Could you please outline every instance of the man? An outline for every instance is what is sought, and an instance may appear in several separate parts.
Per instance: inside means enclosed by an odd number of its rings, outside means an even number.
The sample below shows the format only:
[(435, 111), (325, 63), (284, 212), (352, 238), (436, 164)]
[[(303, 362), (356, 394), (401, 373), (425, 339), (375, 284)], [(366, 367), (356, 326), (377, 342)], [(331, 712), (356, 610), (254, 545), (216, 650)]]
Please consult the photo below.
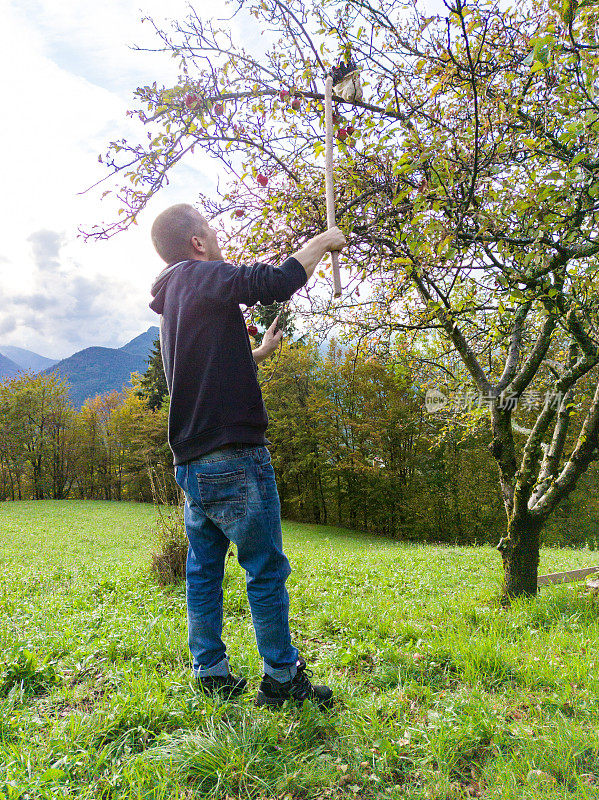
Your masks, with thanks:
[(168, 264), (153, 283), (151, 308), (160, 314), (160, 344), (170, 396), (168, 438), (174, 457), (175, 479), (186, 495), (184, 518), (189, 543), (186, 578), (189, 643), (198, 684), (206, 691), (243, 692), (246, 681), (230, 672), (226, 648), (222, 640), (223, 604), (222, 584), (226, 554), (231, 541), (236, 544), (239, 562), (246, 572), (246, 584), (258, 648), (264, 663), (264, 673), (256, 698), (257, 705), (279, 705), (288, 699), (301, 701), (307, 698), (326, 706), (333, 700), (329, 687), (311, 685), (304, 660), (291, 642), (288, 617), (289, 601), (285, 583), (291, 569), (282, 548), (279, 496), (265, 436), (268, 420), (257, 378), (257, 363), (276, 348), (282, 336), (275, 323), (267, 330), (261, 346), (253, 352), (240, 307), (288, 300), (308, 280), (327, 251), (342, 249), (346, 242), (338, 227), (310, 239), (300, 250), (277, 267), (264, 264), (235, 266), (224, 262), (215, 231), (191, 205), (182, 204), (169, 207), (154, 220), (151, 238), (160, 257)]

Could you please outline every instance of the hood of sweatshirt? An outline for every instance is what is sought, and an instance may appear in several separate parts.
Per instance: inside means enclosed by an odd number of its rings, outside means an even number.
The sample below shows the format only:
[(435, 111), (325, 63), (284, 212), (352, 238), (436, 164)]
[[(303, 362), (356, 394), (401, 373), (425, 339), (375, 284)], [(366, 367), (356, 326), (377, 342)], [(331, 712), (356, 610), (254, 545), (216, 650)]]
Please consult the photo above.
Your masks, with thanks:
[(154, 281), (151, 288), (151, 292), (153, 299), (148, 306), (154, 311), (159, 314), (163, 312), (166, 287), (170, 278), (176, 269), (182, 265), (188, 263), (188, 261), (182, 261), (164, 268), (159, 274)]

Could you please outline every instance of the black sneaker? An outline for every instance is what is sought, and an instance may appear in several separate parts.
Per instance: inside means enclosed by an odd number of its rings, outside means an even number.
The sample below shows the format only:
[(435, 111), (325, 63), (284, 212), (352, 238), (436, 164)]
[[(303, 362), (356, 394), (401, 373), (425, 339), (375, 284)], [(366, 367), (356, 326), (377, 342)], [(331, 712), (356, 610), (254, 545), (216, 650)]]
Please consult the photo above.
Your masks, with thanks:
[(245, 678), (230, 673), (225, 676), (213, 676), (197, 677), (197, 683), (199, 688), (204, 692), (208, 694), (220, 694), (228, 697), (242, 694), (245, 690), (247, 682)]
[(301, 703), (307, 698), (321, 707), (329, 707), (333, 701), (333, 692), (329, 687), (322, 685), (313, 685), (310, 681), (308, 676), (312, 677), (312, 672), (306, 668), (306, 662), (301, 656), (298, 661), (296, 674), (293, 679), (287, 682), (279, 682), (266, 673), (263, 677), (255, 701), (257, 706), (279, 706), (290, 699)]

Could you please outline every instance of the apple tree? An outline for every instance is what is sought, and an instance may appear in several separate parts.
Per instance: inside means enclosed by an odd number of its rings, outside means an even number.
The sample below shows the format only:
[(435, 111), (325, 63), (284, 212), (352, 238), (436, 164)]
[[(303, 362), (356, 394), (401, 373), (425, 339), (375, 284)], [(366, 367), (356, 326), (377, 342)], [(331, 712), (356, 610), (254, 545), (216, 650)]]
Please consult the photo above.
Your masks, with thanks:
[[(496, 461), (507, 527), (499, 545), (505, 572), (504, 598), (536, 594), (541, 530), (552, 511), (568, 496), (599, 451), (598, 225), (599, 193), (598, 5), (587, 0), (531, 0), (506, 9), (491, 0), (446, 0), (439, 13), (428, 13), (417, 0), (330, 0), (312, 5), (300, 0), (239, 0), (234, 13), (246, 44), (195, 11), (166, 31), (155, 25), (158, 46), (181, 63), (178, 83), (139, 87), (133, 111), (147, 129), (147, 140), (113, 142), (104, 158), (122, 208), (118, 219), (87, 233), (102, 238), (130, 225), (180, 162), (200, 152), (220, 164), (224, 181), (219, 198), (199, 197), (208, 212), (227, 222), (233, 255), (251, 251), (263, 258), (285, 256), (302, 238), (325, 228), (323, 83), (327, 71), (340, 59), (352, 58), (361, 69), (363, 100), (335, 98), (337, 214), (351, 241), (344, 257), (345, 296), (338, 303), (312, 292), (310, 310), (321, 320), (352, 325), (383, 345), (399, 333), (421, 337), (431, 378), (444, 376), (446, 388), (473, 387), (492, 428), (491, 451)], [(536, 404), (529, 401), (534, 393), (545, 398)], [(264, 36), (257, 37), (251, 19)]]

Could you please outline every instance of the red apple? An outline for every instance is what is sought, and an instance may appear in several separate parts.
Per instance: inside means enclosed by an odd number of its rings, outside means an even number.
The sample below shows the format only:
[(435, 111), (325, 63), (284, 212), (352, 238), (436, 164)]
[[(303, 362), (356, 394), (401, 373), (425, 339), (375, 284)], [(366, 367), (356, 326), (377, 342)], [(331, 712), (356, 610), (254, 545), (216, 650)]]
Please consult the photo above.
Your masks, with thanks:
[(289, 96), (290, 92), (286, 89), (282, 89), (279, 93), (279, 98), (281, 101), (285, 101)]
[(188, 94), (185, 98), (185, 105), (189, 108), (193, 108), (197, 105), (198, 99), (197, 95), (193, 94)]
[(249, 325), (247, 328), (248, 334), (253, 337), (257, 335), (258, 331), (257, 327), (254, 325)]
[(346, 128), (341, 128), (337, 131), (336, 135), (338, 139), (342, 141), (346, 139), (348, 135), (348, 132)]
[(237, 209), (235, 212), (235, 216), (239, 218), (243, 217), (245, 212), (244, 211), (243, 209)]
[(219, 103), (217, 103), (214, 107), (214, 113), (217, 115), (222, 115), (224, 112), (224, 108), (223, 104)]
[(298, 111), (301, 107), (301, 100), (300, 98), (296, 98), (292, 101), (291, 106), (293, 110)]
[(265, 187), (268, 183), (268, 178), (264, 175), (260, 173), (260, 174), (257, 175), (257, 181), (260, 186)]
[(352, 125), (348, 125), (346, 131), (347, 129), (347, 134), (351, 136), (354, 132), (355, 131), (355, 127)]

